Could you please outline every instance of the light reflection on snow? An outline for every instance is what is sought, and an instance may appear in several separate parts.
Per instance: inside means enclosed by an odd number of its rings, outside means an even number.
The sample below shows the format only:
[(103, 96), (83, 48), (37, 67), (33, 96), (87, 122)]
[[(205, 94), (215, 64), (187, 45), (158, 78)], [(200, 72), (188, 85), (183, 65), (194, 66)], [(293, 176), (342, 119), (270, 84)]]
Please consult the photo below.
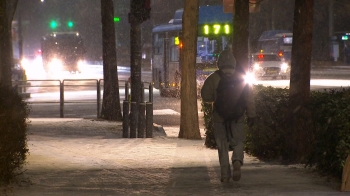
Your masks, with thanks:
[[(330, 88), (349, 87), (350, 85), (350, 80), (334, 79), (311, 79), (310, 84), (311, 89), (324, 88)], [(256, 80), (254, 84), (256, 85), (261, 84), (259, 85), (270, 86), (280, 88), (289, 88), (290, 82), (289, 80)]]

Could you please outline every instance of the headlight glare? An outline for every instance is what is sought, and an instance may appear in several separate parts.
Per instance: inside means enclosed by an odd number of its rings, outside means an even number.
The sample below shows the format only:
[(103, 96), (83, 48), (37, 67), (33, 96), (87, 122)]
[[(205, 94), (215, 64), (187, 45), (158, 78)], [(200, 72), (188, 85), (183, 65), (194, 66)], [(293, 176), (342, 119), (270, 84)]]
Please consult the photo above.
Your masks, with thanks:
[(62, 65), (63, 67), (62, 61), (56, 58), (55, 58), (51, 60), (49, 64), (49, 67), (51, 71), (61, 71), (62, 69)]
[(287, 63), (282, 63), (281, 66), (281, 70), (286, 71), (288, 68), (289, 67)]
[(260, 68), (260, 64), (259, 63), (255, 63), (253, 66), (254, 70), (259, 70)]
[(251, 85), (252, 84), (256, 82), (255, 75), (253, 73), (249, 72), (248, 71), (244, 77), (244, 80), (246, 83)]
[(81, 68), (86, 64), (84, 60), (79, 60), (78, 63), (78, 67)]

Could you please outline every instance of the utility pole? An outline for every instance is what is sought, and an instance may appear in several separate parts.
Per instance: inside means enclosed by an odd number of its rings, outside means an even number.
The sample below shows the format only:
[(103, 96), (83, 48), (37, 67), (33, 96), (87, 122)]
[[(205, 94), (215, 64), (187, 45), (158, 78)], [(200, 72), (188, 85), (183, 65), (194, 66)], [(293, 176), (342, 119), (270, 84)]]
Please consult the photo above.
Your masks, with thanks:
[(330, 53), (333, 54), (333, 59), (335, 62), (338, 61), (339, 55), (339, 44), (336, 38), (335, 36), (334, 38), (334, 0), (330, 0), (329, 3), (329, 37)]
[(23, 58), (23, 34), (22, 23), (21, 10), (20, 8), (18, 19), (18, 41), (19, 55), (19, 59), (22, 60)]
[(330, 0), (329, 5), (329, 37), (332, 38), (334, 34), (334, 0)]

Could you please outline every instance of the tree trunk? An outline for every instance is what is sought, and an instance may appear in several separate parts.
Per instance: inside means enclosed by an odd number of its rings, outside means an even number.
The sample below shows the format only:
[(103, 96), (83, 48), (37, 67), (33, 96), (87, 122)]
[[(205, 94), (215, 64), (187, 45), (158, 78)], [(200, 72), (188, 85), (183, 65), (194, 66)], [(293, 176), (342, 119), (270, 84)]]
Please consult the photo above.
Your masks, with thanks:
[(7, 8), (8, 12), (7, 13), (8, 21), (11, 23), (13, 19), (17, 8), (18, 0), (7, 0)]
[(233, 54), (236, 60), (237, 64), (237, 70), (242, 70), (247, 71), (248, 69), (248, 54), (249, 24), (249, 0), (235, 0), (234, 5), (235, 8), (233, 18), (233, 34), (232, 41), (233, 39), (232, 46)]
[[(131, 8), (129, 21), (130, 23), (130, 57), (131, 71), (130, 75), (131, 83), (131, 101), (135, 103), (136, 101), (137, 107), (142, 100), (142, 92), (141, 69), (142, 55), (141, 34), (141, 30), (142, 22), (141, 18), (142, 8), (140, 5), (141, 1), (139, 0), (132, 0), (130, 9)], [(138, 114), (134, 114), (132, 115), (136, 115)]]
[(350, 191), (350, 155), (348, 155), (344, 166), (342, 176), (342, 180), (341, 191)]
[(12, 75), (11, 68), (13, 64), (12, 40), (11, 37), (11, 23), (8, 17), (7, 5), (7, 1), (2, 0), (1, 2), (0, 0), (0, 84), (4, 86), (11, 87), (12, 87)]
[[(310, 77), (311, 61), (312, 43), (313, 21), (313, 0), (295, 0), (294, 15), (293, 38), (291, 68), (290, 85), (290, 116), (291, 118), (289, 122), (291, 123), (289, 127), (291, 128), (289, 135), (290, 137), (285, 140), (290, 142), (289, 146), (291, 151), (291, 159), (298, 161), (302, 161), (302, 157), (299, 156), (300, 152), (307, 152), (309, 143), (308, 138), (308, 134), (311, 130), (312, 123), (310, 122), (311, 118), (311, 114), (306, 107), (310, 97)], [(296, 126), (298, 125), (304, 125), (302, 126)]]
[(199, 0), (186, 0), (184, 10), (182, 24), (183, 28), (182, 33), (183, 47), (180, 55), (181, 61), (181, 101), (181, 118), (180, 127), (179, 138), (194, 139), (201, 139), (199, 128), (198, 113), (197, 99), (196, 76), (196, 57), (197, 45), (198, 23)]
[(119, 91), (118, 76), (116, 56), (116, 52), (115, 31), (113, 17), (114, 17), (113, 0), (101, 0), (102, 29), (103, 49), (103, 62), (104, 82), (104, 86), (103, 101), (101, 115), (103, 119), (120, 121), (122, 119), (120, 102)]

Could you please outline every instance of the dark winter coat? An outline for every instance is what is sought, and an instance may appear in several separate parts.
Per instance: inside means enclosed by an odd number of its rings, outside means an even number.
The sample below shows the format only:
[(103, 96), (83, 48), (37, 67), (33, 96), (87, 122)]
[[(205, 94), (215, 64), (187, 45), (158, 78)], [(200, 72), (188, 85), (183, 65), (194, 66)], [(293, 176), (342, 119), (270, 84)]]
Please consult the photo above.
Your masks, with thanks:
[[(202, 100), (203, 102), (212, 103), (212, 106), (216, 98), (216, 89), (218, 85), (220, 80), (220, 75), (216, 72), (215, 72), (209, 76), (208, 77), (205, 81), (201, 90), (201, 94)], [(253, 87), (249, 85), (249, 90), (245, 91), (246, 109), (246, 115), (251, 118), (254, 118), (256, 115), (255, 103), (253, 95)], [(213, 112), (213, 121), (216, 122), (223, 122), (223, 120), (215, 110)], [(234, 69), (223, 69), (224, 74), (225, 73), (236, 74)], [(237, 121), (238, 122), (243, 122), (244, 120), (244, 115)], [(237, 77), (243, 77), (243, 75), (239, 75), (241, 76), (234, 76)]]

